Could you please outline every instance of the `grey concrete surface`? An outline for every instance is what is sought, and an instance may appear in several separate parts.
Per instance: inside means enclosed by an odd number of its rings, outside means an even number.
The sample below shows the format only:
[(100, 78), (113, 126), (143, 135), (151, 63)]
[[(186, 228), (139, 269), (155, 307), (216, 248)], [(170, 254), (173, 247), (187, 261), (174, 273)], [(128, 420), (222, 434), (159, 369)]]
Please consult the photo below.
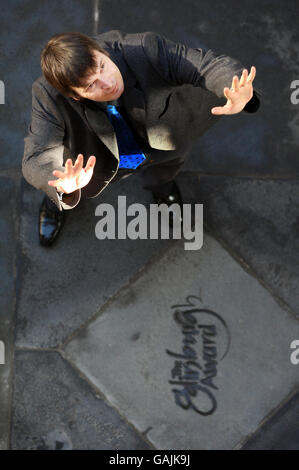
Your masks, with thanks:
[[(1, 241), (0, 258), (1, 280), (0, 340), (5, 339), (6, 365), (0, 365), (0, 449), (43, 448), (55, 449), (96, 448), (146, 448), (184, 442), (184, 428), (169, 428), (165, 420), (155, 427), (146, 427), (146, 409), (153, 402), (155, 419), (160, 402), (166, 404), (162, 416), (185, 423), (190, 410), (181, 409), (173, 400), (159, 351), (164, 360), (169, 358), (159, 340), (167, 337), (170, 349), (176, 337), (181, 342), (182, 335), (174, 326), (169, 298), (175, 297), (204, 276), (195, 262), (203, 255), (211, 276), (206, 292), (212, 292), (211, 306), (224, 298), (216, 287), (225, 280), (224, 261), (218, 265), (213, 252), (185, 253), (179, 260), (169, 259), (181, 243), (171, 240), (118, 240), (98, 241), (94, 235), (94, 209), (103, 198), (84, 201), (69, 214), (61, 235), (54, 246), (47, 250), (38, 245), (37, 216), (42, 194), (23, 181), (21, 171), (24, 138), (30, 121), (31, 84), (40, 73), (39, 56), (42, 47), (53, 34), (64, 31), (79, 31), (89, 34), (115, 29), (131, 32), (154, 30), (192, 47), (210, 48), (238, 59), (247, 67), (253, 64), (257, 67), (256, 87), (262, 92), (262, 106), (257, 114), (225, 117), (195, 144), (179, 178), (185, 202), (204, 203), (205, 235), (238, 277), (226, 279), (230, 290), (239, 286), (239, 272), (246, 282), (221, 307), (233, 333), (230, 351), (220, 364), (215, 381), (220, 388), (212, 390), (217, 398), (218, 409), (210, 416), (202, 416), (195, 428), (209, 422), (210, 442), (204, 441), (199, 445), (241, 448), (246, 442), (253, 448), (276, 448), (283, 441), (284, 448), (291, 448), (296, 438), (297, 401), (291, 398), (298, 383), (298, 366), (290, 365), (289, 335), (298, 335), (298, 141), (298, 104), (291, 104), (291, 82), (299, 79), (298, 30), (296, 22), (299, 12), (297, 0), (288, 0), (288, 7), (280, 0), (254, 0), (250, 3), (164, 0), (98, 0), (11, 1), (0, 10), (0, 79), (5, 83), (5, 105), (0, 105), (1, 117), (1, 201), (5, 201), (0, 208)], [(102, 348), (110, 352), (109, 341), (119, 349), (124, 346), (136, 369), (119, 357), (118, 377), (92, 376), (96, 351)], [(141, 295), (147, 288), (142, 281), (157, 271), (164, 256), (176, 269), (167, 279), (160, 274), (168, 269), (160, 268), (159, 298), (151, 292), (147, 300)], [(128, 179), (119, 186), (130, 202), (150, 203), (150, 195), (141, 189), (140, 181)], [(74, 351), (74, 362), (79, 361), (75, 344), (90, 342), (96, 342), (94, 350), (86, 351), (93, 360), (79, 370), (64, 353)], [(130, 327), (120, 315), (124, 328), (111, 320), (119, 310), (137, 318), (130, 337), (123, 337)], [(242, 335), (233, 319), (238, 317), (237, 306), (242, 314), (242, 326), (247, 325), (246, 348), (240, 345)], [(225, 428), (223, 417), (235, 404), (238, 409), (247, 396), (249, 400), (239, 418), (233, 411)], [(130, 397), (119, 392), (120, 382), (129, 387), (128, 370), (131, 382), (136, 383), (138, 392)], [(136, 317), (138, 306), (158, 302), (167, 310), (150, 310)], [(108, 335), (97, 330), (102, 341), (98, 345), (88, 323), (97, 326), (101, 319)], [(217, 429), (219, 419), (227, 441), (214, 439), (213, 428)], [(117, 187), (105, 192), (105, 202), (116, 202)], [(190, 257), (195, 279), (183, 269)], [(97, 356), (99, 370), (107, 368), (106, 358)], [(135, 400), (142, 398), (141, 385), (145, 388), (141, 409), (137, 410)], [(245, 394), (236, 396), (235, 377)], [(259, 300), (261, 304), (251, 315), (245, 315)], [(186, 447), (196, 446), (196, 436), (192, 436)], [(149, 330), (141, 330), (141, 320), (148, 322)], [(134, 283), (141, 283), (137, 296), (133, 289)], [(252, 367), (243, 373), (243, 361)], [(265, 347), (260, 341), (263, 332), (267, 340)], [(172, 317), (169, 332), (164, 328)], [(164, 396), (152, 399), (167, 388)], [(274, 347), (277, 338), (281, 349)], [(150, 286), (157, 282), (151, 277)]]
[(257, 433), (247, 440), (246, 444), (241, 448), (245, 450), (299, 450), (299, 429), (298, 425), (299, 415), (299, 391), (292, 396), (287, 398), (289, 398), (283, 407), (257, 431)]
[(16, 329), (16, 346), (21, 347), (42, 347), (53, 348), (62, 342), (85, 322), (89, 320), (100, 307), (124, 285), (128, 283), (142, 268), (168, 246), (174, 240), (108, 240), (99, 240), (95, 235), (95, 227), (100, 218), (95, 216), (95, 209), (99, 203), (110, 203), (117, 209), (119, 195), (126, 196), (127, 207), (135, 201), (147, 205), (153, 202), (152, 195), (141, 187), (140, 181), (131, 176), (117, 183), (106, 190), (101, 197), (82, 201), (74, 210), (67, 212), (66, 222), (56, 243), (47, 250), (39, 245), (37, 228), (38, 210), (41, 200), (41, 193), (30, 188), (27, 184), (23, 196), (20, 237), (22, 248), (21, 256), (23, 273)]
[[(299, 385), (299, 380), (289, 359), (291, 341), (299, 336), (299, 322), (291, 315), (280, 308), (266, 290), (240, 267), (215, 240), (205, 234), (203, 246), (199, 251), (185, 251), (183, 242), (179, 241), (135, 282), (121, 292), (93, 322), (68, 344), (65, 354), (127, 418), (140, 432), (150, 427), (148, 438), (157, 449), (232, 449), (247, 435), (254, 431), (267, 413), (277, 406), (292, 388)], [(105, 357), (105, 361), (99, 361), (98, 357)]]
[(12, 368), (13, 362), (13, 329), (15, 310), (15, 287), (16, 238), (17, 225), (18, 200), (19, 192), (16, 184), (10, 178), (0, 177), (0, 195), (1, 201), (7, 200), (9, 204), (0, 204), (0, 231), (1, 235), (0, 254), (0, 340), (2, 345), (1, 349), (0, 366), (0, 450), (7, 449), (10, 427), (11, 397)]
[(299, 319), (299, 295), (298, 291), (299, 275), (298, 255), (299, 251), (299, 198), (298, 179), (287, 180), (277, 179), (268, 180), (247, 178), (206, 176), (194, 177), (194, 181), (190, 185), (190, 175), (186, 174), (178, 180), (184, 193), (185, 201), (191, 203), (202, 203), (204, 207), (204, 217), (205, 223), (211, 234), (223, 242), (227, 249), (232, 250), (246, 265), (251, 267), (256, 276), (267, 285), (275, 296), (287, 305)]
[(123, 450), (135, 449), (143, 450), (151, 447), (142, 439), (126, 421), (120, 418), (118, 413), (106, 404), (102, 396), (94, 391), (56, 352), (42, 352), (23, 351), (17, 353), (15, 364), (15, 404), (13, 418), (14, 424), (12, 434), (11, 449), (24, 449), (65, 450), (69, 449), (94, 450), (116, 449)]

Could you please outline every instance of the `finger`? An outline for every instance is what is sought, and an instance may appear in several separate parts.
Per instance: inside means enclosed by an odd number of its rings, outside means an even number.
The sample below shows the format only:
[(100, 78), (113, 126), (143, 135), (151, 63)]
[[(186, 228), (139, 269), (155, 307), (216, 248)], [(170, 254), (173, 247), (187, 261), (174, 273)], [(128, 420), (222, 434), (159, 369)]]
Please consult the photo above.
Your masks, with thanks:
[(231, 89), (230, 87), (229, 91), (234, 92), (235, 90), (235, 82), (236, 76), (234, 76), (232, 80)]
[(256, 68), (253, 66), (252, 65), (250, 73), (247, 79), (247, 83), (249, 83), (253, 82), (254, 79), (256, 75)]
[(48, 185), (52, 187), (56, 188), (57, 192), (58, 191), (64, 192), (63, 188), (58, 184), (58, 180), (54, 181), (50, 180), (52, 181), (48, 181)]
[(233, 79), (232, 84), (232, 88), (234, 92), (237, 92), (239, 89), (239, 80), (238, 76), (234, 76)]
[(248, 75), (248, 70), (246, 69), (244, 69), (242, 75), (240, 79), (240, 88), (242, 85), (243, 87), (246, 82)]
[[(65, 173), (58, 170), (55, 170), (51, 173), (58, 178), (63, 178), (65, 175)], [(55, 181), (57, 181), (56, 179)]]
[(54, 187), (58, 186), (58, 180), (50, 180), (49, 182), (48, 180), (48, 185)]
[(72, 161), (70, 158), (66, 160), (65, 167), (67, 172), (69, 172), (69, 169), (72, 168)]
[(75, 164), (74, 164), (75, 166), (78, 162), (83, 160), (84, 158), (83, 159), (83, 154), (78, 154), (76, 160), (75, 159)]
[(74, 165), (74, 171), (81, 171), (82, 167), (83, 167), (83, 163), (84, 159), (82, 154), (78, 154), (78, 156)]
[(224, 95), (229, 101), (232, 95), (232, 91), (227, 87), (225, 87), (224, 90)]
[(211, 113), (215, 115), (221, 115), (226, 114), (225, 109), (225, 107), (215, 107), (211, 109)]
[(85, 169), (87, 171), (89, 169), (94, 168), (96, 161), (96, 157), (94, 156), (90, 156), (87, 162)]

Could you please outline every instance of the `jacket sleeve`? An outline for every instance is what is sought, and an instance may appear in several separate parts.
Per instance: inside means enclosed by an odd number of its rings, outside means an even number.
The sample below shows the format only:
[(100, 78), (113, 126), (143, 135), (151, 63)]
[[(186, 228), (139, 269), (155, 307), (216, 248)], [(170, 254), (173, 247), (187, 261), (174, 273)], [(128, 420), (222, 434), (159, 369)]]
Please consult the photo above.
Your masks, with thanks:
[[(173, 85), (178, 86), (185, 84), (190, 84), (197, 87), (200, 86), (208, 90), (216, 95), (220, 98), (224, 97), (223, 91), (225, 87), (231, 87), (233, 76), (236, 75), (240, 78), (245, 67), (238, 61), (226, 55), (219, 55), (211, 50), (205, 50), (198, 48), (190, 48), (183, 44), (177, 43), (170, 40), (155, 32), (148, 32), (143, 35), (142, 41), (143, 49), (147, 57), (158, 74), (165, 80)], [(259, 98), (260, 93), (254, 90), (254, 94), (243, 110), (249, 112), (255, 112), (259, 108), (260, 102)]]
[(27, 182), (36, 188), (45, 192), (50, 199), (56, 204), (60, 211), (74, 208), (79, 203), (81, 196), (81, 191), (80, 189), (70, 194), (64, 195), (62, 201), (59, 200), (56, 188), (48, 185), (48, 181), (57, 178), (51, 173), (55, 170), (64, 171), (64, 142), (65, 126), (64, 121), (53, 98), (42, 84), (38, 80), (33, 83), (32, 90), (32, 106), (31, 123), (28, 128), (28, 134), (24, 140), (24, 153), (22, 161), (22, 173)]

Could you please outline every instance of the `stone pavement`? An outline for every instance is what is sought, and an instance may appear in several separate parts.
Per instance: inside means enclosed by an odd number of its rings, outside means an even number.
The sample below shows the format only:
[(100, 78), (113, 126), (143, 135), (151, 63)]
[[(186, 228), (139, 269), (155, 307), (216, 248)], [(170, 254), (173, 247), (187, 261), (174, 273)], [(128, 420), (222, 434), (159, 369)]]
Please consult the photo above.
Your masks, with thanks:
[[(298, 30), (293, 20), (299, 12), (295, 1), (289, 0), (287, 10), (282, 1), (253, 1), (245, 5), (215, 1), (212, 10), (209, 1), (149, 1), (113, 0), (83, 2), (66, 0), (23, 3), (13, 0), (0, 17), (1, 79), (5, 84), (5, 104), (1, 106), (1, 138), (0, 197), (7, 202), (0, 206), (1, 239), (0, 252), (1, 288), (0, 303), (0, 340), (5, 347), (5, 364), (0, 364), (0, 449), (299, 449), (299, 365), (292, 364), (290, 343), (299, 339), (298, 259), (299, 249), (299, 221), (298, 106), (290, 102), (290, 83), (299, 78)], [(184, 240), (98, 240), (95, 236), (95, 207), (103, 202), (116, 206), (118, 195), (127, 195), (127, 203), (152, 203), (151, 194), (143, 189), (139, 177), (130, 178), (110, 187), (100, 197), (81, 202), (74, 210), (67, 212), (67, 220), (59, 239), (50, 249), (39, 246), (37, 227), (38, 208), (43, 195), (25, 182), (20, 171), (24, 138), (30, 118), (31, 83), (39, 73), (39, 53), (42, 46), (55, 32), (76, 30), (88, 34), (118, 28), (130, 32), (154, 30), (194, 47), (205, 46), (240, 59), (248, 67), (253, 63), (257, 68), (256, 86), (262, 91), (262, 107), (257, 114), (225, 117), (196, 143), (177, 180), (186, 203), (202, 203), (204, 210), (203, 247), (199, 250), (184, 250)]]

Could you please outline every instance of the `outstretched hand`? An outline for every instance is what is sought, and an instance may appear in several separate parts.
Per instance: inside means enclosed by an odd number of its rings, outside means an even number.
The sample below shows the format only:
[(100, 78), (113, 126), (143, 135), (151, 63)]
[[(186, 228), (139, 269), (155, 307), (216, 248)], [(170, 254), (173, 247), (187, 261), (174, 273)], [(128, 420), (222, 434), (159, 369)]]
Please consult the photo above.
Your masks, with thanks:
[(238, 75), (233, 77), (231, 89), (227, 87), (224, 88), (224, 96), (228, 99), (225, 105), (221, 107), (215, 107), (211, 109), (211, 113), (216, 115), (231, 114), (235, 114), (241, 112), (247, 103), (249, 102), (253, 95), (253, 87), (252, 83), (256, 75), (256, 68), (252, 65), (249, 76), (247, 69), (243, 69), (242, 75), (239, 81)]
[(83, 163), (84, 159), (82, 154), (78, 154), (77, 158), (74, 165), (72, 164), (72, 160), (68, 159), (65, 164), (65, 172), (55, 170), (51, 173), (59, 179), (48, 181), (48, 185), (55, 187), (57, 191), (67, 193), (65, 194), (71, 193), (78, 189), (82, 188), (88, 184), (92, 176), (94, 167), (96, 162), (96, 156), (90, 156), (86, 164), (86, 168), (83, 168)]

